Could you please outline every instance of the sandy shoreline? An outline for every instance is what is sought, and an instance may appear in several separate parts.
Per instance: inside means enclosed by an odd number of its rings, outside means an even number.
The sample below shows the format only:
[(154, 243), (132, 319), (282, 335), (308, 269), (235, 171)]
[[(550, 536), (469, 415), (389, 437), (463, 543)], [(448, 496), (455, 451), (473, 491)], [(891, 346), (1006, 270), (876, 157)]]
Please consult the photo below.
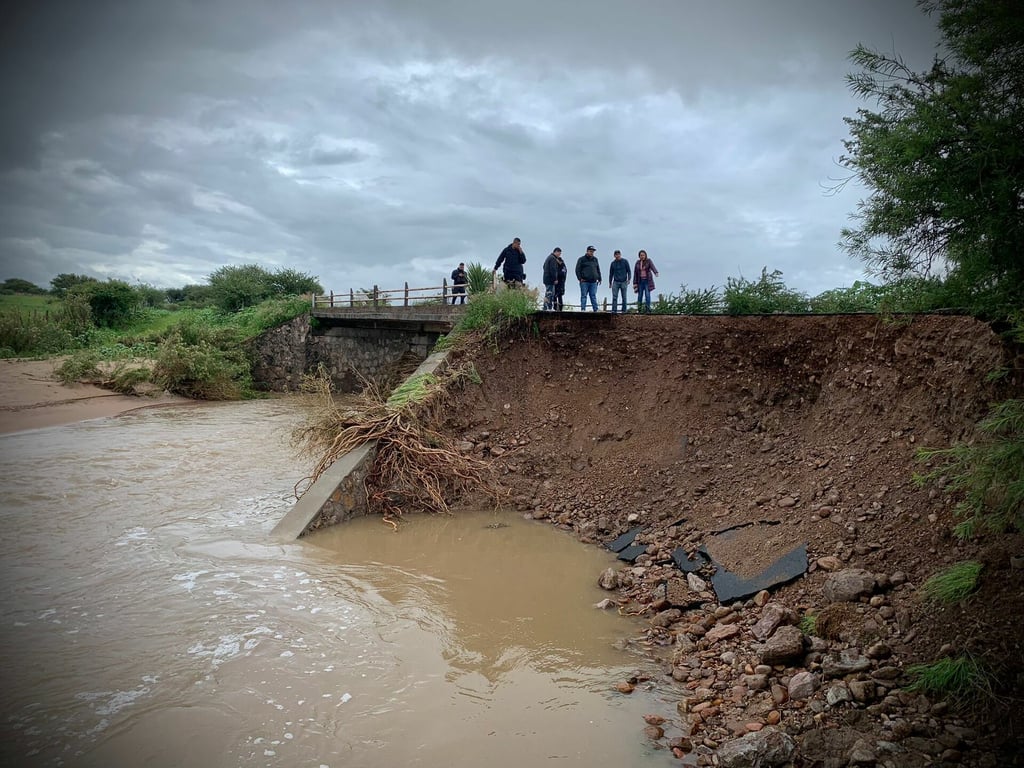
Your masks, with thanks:
[(67, 424), (90, 419), (115, 416), (139, 408), (192, 402), (186, 398), (164, 394), (154, 397), (131, 396), (114, 393), (96, 386), (85, 384), (64, 385), (52, 375), (59, 360), (0, 360), (0, 434), (4, 434)]

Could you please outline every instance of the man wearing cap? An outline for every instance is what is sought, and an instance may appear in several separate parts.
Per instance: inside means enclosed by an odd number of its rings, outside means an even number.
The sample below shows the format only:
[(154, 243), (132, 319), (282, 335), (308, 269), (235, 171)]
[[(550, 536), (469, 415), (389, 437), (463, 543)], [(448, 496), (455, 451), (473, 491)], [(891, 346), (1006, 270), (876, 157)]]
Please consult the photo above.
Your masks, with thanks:
[(457, 268), (451, 274), (451, 279), (453, 284), (451, 304), (455, 306), (457, 297), (462, 305), (465, 303), (465, 287), (468, 283), (468, 276), (465, 270), (465, 264), (460, 262)]
[(589, 297), (593, 311), (597, 312), (597, 287), (602, 281), (602, 277), (600, 265), (595, 255), (595, 246), (588, 246), (585, 254), (578, 259), (575, 270), (576, 276), (580, 283), (581, 291), (581, 311), (585, 311), (588, 296)]

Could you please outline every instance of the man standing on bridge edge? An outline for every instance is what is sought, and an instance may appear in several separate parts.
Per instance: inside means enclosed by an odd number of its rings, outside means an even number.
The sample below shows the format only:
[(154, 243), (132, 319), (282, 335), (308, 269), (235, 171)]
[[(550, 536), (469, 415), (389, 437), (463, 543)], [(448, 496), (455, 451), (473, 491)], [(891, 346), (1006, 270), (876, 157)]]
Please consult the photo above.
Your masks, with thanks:
[(581, 291), (581, 311), (585, 311), (588, 296), (594, 312), (598, 311), (597, 300), (597, 288), (602, 281), (602, 277), (600, 265), (595, 255), (595, 246), (588, 246), (585, 254), (578, 259), (575, 270), (576, 276), (580, 283)]
[(520, 238), (515, 237), (511, 243), (503, 249), (497, 260), (493, 272), (497, 272), (498, 268), (503, 266), (503, 278), (505, 283), (512, 288), (525, 284), (525, 273), (523, 265), (527, 259), (522, 248)]
[(562, 258), (560, 248), (556, 247), (544, 262), (542, 279), (545, 289), (543, 310), (561, 311), (563, 307), (563, 298), (567, 268)]
[(451, 279), (453, 284), (451, 304), (455, 306), (457, 297), (460, 304), (465, 304), (465, 287), (468, 283), (468, 276), (466, 272), (464, 263), (459, 263), (458, 267), (451, 274)]
[[(631, 278), (631, 271), (628, 262), (622, 258), (621, 250), (614, 250), (613, 260), (609, 266), (609, 282), (612, 293), (612, 313), (619, 312), (623, 313), (627, 312), (626, 290)], [(618, 299), (621, 295), (621, 308), (619, 308)]]

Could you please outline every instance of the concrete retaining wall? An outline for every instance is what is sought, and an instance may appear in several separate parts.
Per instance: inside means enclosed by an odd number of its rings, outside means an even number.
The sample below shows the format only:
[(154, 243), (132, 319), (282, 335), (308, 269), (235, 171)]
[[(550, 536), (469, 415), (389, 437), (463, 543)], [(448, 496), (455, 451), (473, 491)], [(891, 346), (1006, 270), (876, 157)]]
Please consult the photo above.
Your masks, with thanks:
[[(344, 522), (356, 517), (368, 514), (365, 479), (376, 455), (376, 443), (372, 441), (340, 457), (332, 464), (303, 495), (272, 531), (273, 536), (281, 539), (292, 540), (322, 528)], [(422, 363), (412, 376), (440, 371), (446, 363), (447, 353), (433, 353)]]

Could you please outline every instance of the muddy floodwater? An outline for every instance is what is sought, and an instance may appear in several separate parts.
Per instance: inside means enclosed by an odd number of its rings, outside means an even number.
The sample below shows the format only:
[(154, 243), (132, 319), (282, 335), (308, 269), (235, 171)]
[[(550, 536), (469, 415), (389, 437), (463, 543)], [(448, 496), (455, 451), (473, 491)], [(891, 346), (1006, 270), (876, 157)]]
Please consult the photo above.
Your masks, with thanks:
[(143, 410), (117, 418), (0, 436), (2, 595), (0, 602), (2, 764), (22, 766), (395, 766), (670, 765), (668, 753), (651, 749), (642, 734), (644, 712), (666, 709), (655, 692), (615, 693), (614, 682), (647, 662), (618, 645), (639, 629), (633, 621), (591, 607), (604, 596), (594, 581), (613, 556), (544, 525), (509, 514), (477, 513), (448, 518), (414, 517), (396, 533), (376, 519), (363, 519), (293, 543), (273, 542), (268, 533), (294, 502), (292, 488), (309, 466), (289, 448), (289, 431), (302, 417), (295, 403), (278, 401)]

